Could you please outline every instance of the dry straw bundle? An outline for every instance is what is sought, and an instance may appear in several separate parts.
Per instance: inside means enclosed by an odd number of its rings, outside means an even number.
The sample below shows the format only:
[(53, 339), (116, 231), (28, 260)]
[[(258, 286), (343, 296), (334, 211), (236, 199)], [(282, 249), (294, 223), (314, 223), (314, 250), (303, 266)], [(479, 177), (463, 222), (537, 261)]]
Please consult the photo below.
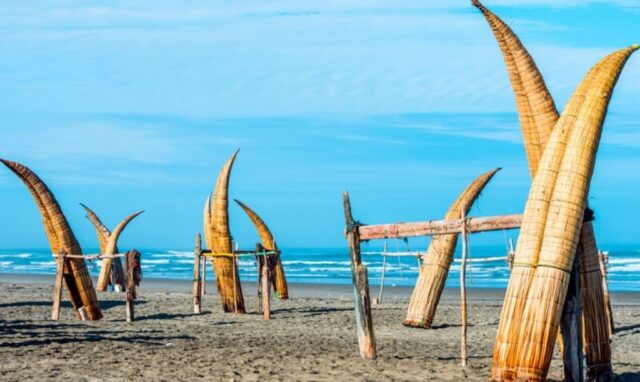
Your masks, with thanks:
[[(421, 268), (410, 302), (406, 318), (403, 323), (405, 326), (430, 328), (442, 293), (458, 240), (458, 233), (433, 236), (425, 256), (425, 261)], [(469, 185), (451, 206), (446, 214), (444, 219), (458, 219), (463, 207), (466, 214), (489, 181), (500, 168), (497, 168), (481, 175)]]
[[(27, 167), (15, 162), (0, 159), (0, 161), (4, 164), (22, 180), (34, 198), (41, 215), (52, 253), (57, 254), (63, 252), (67, 254), (80, 255), (82, 251), (61, 209), (54, 196), (43, 181)], [(99, 320), (102, 315), (87, 267), (83, 259), (68, 259), (65, 268), (64, 280), (73, 306), (76, 312), (81, 308), (85, 309), (86, 317), (90, 320)]]
[(520, 41), (507, 24), (486, 8), (477, 0), (471, 2), (483, 13), (491, 28), (502, 51), (514, 92), (528, 160), (529, 162), (531, 175), (534, 176), (545, 146), (558, 118), (558, 113), (553, 100), (541, 75), (535, 63)]
[(524, 215), (514, 263), (514, 268), (505, 299), (494, 354), (493, 378), (510, 380), (516, 378), (528, 380), (541, 380), (545, 379), (554, 346), (572, 264), (577, 249), (596, 152), (611, 93), (624, 64), (636, 47), (620, 50), (608, 56), (591, 69), (570, 100), (555, 127), (543, 155), (530, 192)]
[[(474, 0), (473, 4), (480, 9), (491, 27), (503, 54), (516, 98), (531, 173), (535, 175), (542, 150), (553, 127), (557, 121), (558, 115), (546, 85), (533, 60), (512, 30), (501, 20), (478, 2)], [(597, 251), (592, 224), (588, 222), (583, 224), (579, 245), (580, 269), (581, 298), (583, 307), (584, 339), (588, 373), (588, 377), (595, 378), (600, 377), (611, 378), (611, 355), (609, 337), (602, 329), (608, 325), (602, 312), (601, 300), (605, 299), (601, 275), (593, 273), (593, 266), (598, 263)]]
[[(208, 199), (205, 205), (204, 222), (205, 239), (209, 248), (215, 253), (222, 254), (231, 254), (233, 249), (229, 226), (228, 203), (228, 190), (230, 173), (238, 151), (236, 151), (223, 166), (216, 183), (213, 196), (213, 203)], [(244, 303), (238, 269), (235, 257), (229, 256), (215, 256), (212, 261), (213, 266), (216, 276), (216, 281), (222, 302), (223, 308), (225, 312), (245, 313)]]
[[(123, 219), (116, 227), (112, 233), (110, 234), (103, 253), (105, 255), (113, 255), (118, 253), (117, 245), (117, 241), (119, 237), (128, 224), (136, 217), (144, 211), (139, 211), (132, 214)], [(99, 291), (106, 291), (108, 287), (110, 278), (112, 274), (112, 259), (108, 258), (102, 259), (102, 267), (98, 279), (96, 289)]]
[[(277, 251), (278, 249), (272, 233), (266, 224), (258, 214), (245, 204), (239, 201), (234, 199), (237, 204), (242, 208), (255, 226), (261, 241), (263, 248), (267, 251)], [(288, 289), (285, 274), (280, 255), (279, 254), (274, 256), (270, 259), (274, 264), (274, 289), (280, 299), (288, 299)]]
[[(105, 254), (108, 240), (111, 235), (111, 231), (104, 225), (95, 212), (85, 205), (80, 203), (87, 213), (87, 217), (94, 226), (98, 238), (100, 249), (100, 253)], [(120, 257), (112, 258), (112, 266), (114, 270), (113, 274), (115, 274), (115, 280), (111, 280), (112, 284), (119, 287), (122, 291), (126, 290), (124, 271)], [(119, 253), (117, 246), (114, 249), (114, 253)]]

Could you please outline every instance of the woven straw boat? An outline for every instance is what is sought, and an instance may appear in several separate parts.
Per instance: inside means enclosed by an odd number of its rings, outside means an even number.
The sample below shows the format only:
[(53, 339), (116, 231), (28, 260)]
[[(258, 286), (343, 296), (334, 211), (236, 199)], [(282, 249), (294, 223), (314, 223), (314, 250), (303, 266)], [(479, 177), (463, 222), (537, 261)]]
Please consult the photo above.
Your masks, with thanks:
[[(559, 116), (547, 87), (533, 60), (512, 30), (500, 19), (477, 1), (472, 2), (483, 13), (494, 34), (503, 54), (516, 99), (531, 175), (535, 174), (543, 147), (546, 143), (549, 135)], [(602, 330), (609, 325), (601, 311), (606, 308), (600, 305), (604, 298), (601, 275), (593, 273), (593, 267), (598, 265), (597, 250), (592, 224), (586, 221), (583, 225), (579, 246), (581, 292), (583, 311), (585, 355), (587, 363), (588, 377), (593, 378), (604, 377), (611, 378), (611, 356), (609, 335)]]
[(557, 334), (559, 322), (574, 256), (576, 252), (586, 206), (586, 200), (602, 126), (612, 91), (621, 70), (628, 57), (637, 48), (631, 47), (611, 54), (594, 66), (574, 93), (558, 121), (544, 152), (530, 192), (524, 215), (514, 262), (514, 267), (505, 299), (495, 348), (492, 379), (509, 380), (516, 378), (528, 380), (543, 380), (546, 376)]
[[(109, 237), (106, 244), (103, 254), (108, 255), (113, 255), (118, 253), (117, 246), (117, 241), (119, 237), (128, 224), (136, 217), (144, 211), (139, 211), (124, 218), (116, 227)], [(108, 287), (110, 278), (112, 273), (112, 269), (113, 259), (102, 259), (102, 265), (96, 287), (97, 291), (106, 291)]]
[(558, 118), (558, 113), (553, 100), (541, 75), (535, 63), (516, 35), (512, 31), (507, 24), (487, 9), (477, 0), (471, 2), (483, 13), (491, 28), (502, 51), (514, 92), (527, 156), (530, 166), (531, 175), (534, 176), (545, 145)]
[[(414, 289), (403, 325), (413, 327), (430, 328), (442, 293), (458, 240), (458, 234), (435, 235), (430, 243)], [(486, 185), (500, 168), (497, 168), (481, 175), (468, 186), (450, 207), (444, 219), (459, 219), (463, 208), (467, 213)]]
[[(4, 164), (22, 180), (34, 198), (41, 215), (52, 253), (59, 254), (63, 251), (67, 254), (80, 255), (82, 251), (59, 205), (54, 196), (43, 181), (27, 167), (18, 163), (0, 159), (0, 161)], [(102, 315), (87, 267), (83, 259), (66, 259), (64, 281), (69, 294), (70, 300), (76, 312), (81, 308), (85, 309), (86, 317), (90, 320), (99, 320)]]
[[(239, 201), (234, 199), (237, 204), (241, 207), (248, 216), (254, 225), (260, 238), (262, 246), (268, 251), (278, 251), (277, 245), (271, 232), (266, 224), (259, 215), (245, 204)], [(288, 299), (288, 289), (285, 274), (280, 255), (279, 254), (272, 257), (274, 273), (274, 289), (279, 299)]]
[[(87, 214), (87, 218), (94, 226), (99, 243), (101, 254), (105, 254), (108, 240), (111, 235), (111, 231), (104, 225), (95, 212), (85, 205), (81, 203), (80, 204), (85, 210)], [(122, 291), (126, 291), (126, 283), (121, 259), (119, 257), (112, 259), (112, 267), (114, 268), (115, 280), (109, 280), (113, 285), (117, 285)], [(114, 250), (115, 253), (119, 253), (117, 246)]]
[[(238, 151), (236, 151), (223, 166), (216, 183), (211, 204), (210, 217), (207, 222), (207, 212), (204, 218), (205, 240), (213, 253), (230, 255), (233, 251), (229, 226), (228, 203), (228, 190), (230, 173)], [(212, 259), (213, 268), (216, 275), (216, 282), (224, 311), (228, 312), (245, 313), (243, 296), (236, 259), (229, 256), (219, 256)]]

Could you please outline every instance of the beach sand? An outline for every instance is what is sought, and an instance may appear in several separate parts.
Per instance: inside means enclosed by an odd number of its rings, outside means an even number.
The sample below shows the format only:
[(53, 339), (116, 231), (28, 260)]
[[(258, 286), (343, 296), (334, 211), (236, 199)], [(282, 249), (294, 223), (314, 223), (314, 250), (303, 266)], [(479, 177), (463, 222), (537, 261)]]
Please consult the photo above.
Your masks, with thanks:
[[(372, 308), (379, 355), (376, 361), (364, 361), (358, 355), (350, 286), (290, 285), (292, 300), (272, 302), (272, 320), (266, 322), (256, 312), (255, 284), (243, 283), (249, 315), (222, 314), (213, 282), (209, 284), (201, 315), (193, 315), (189, 281), (144, 280), (135, 306), (136, 322), (125, 322), (124, 294), (99, 293), (105, 319), (95, 322), (80, 322), (75, 318), (68, 302), (63, 303), (60, 322), (49, 321), (53, 276), (0, 275), (0, 379), (4, 381), (33, 380), (113, 381), (128, 380), (174, 381), (200, 379), (230, 381), (286, 380), (309, 381), (336, 381), (487, 380), (503, 290), (471, 289), (470, 294), (468, 343), (469, 365), (465, 371), (460, 365), (460, 321), (457, 289), (446, 290), (432, 330), (404, 328), (401, 324), (407, 306), (410, 288), (386, 288), (384, 303)], [(623, 381), (640, 381), (640, 300), (635, 293), (613, 294), (615, 322), (619, 331), (613, 339), (614, 369)], [(559, 381), (562, 376), (562, 365), (556, 354), (548, 377)]]

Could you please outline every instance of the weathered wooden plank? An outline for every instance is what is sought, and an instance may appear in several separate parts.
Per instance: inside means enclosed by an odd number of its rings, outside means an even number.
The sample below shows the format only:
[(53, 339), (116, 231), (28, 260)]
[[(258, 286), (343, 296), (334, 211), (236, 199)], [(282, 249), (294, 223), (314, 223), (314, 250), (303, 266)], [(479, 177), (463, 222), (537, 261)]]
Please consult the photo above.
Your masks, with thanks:
[(348, 194), (345, 192), (343, 196), (344, 210), (347, 229), (346, 234), (350, 252), (351, 267), (352, 273), (352, 280), (354, 287), (354, 298), (356, 325), (356, 329), (360, 350), (360, 354), (363, 359), (375, 359), (377, 356), (377, 352), (371, 312), (371, 303), (369, 293), (369, 287), (366, 267), (361, 263), (360, 244), (360, 240), (358, 230), (355, 222), (352, 216), (350, 203)]
[[(466, 286), (466, 273), (467, 251), (468, 236), (465, 223), (461, 225), (462, 247), (462, 255), (460, 273), (461, 313), (461, 365), (466, 368), (467, 364), (467, 309)], [(465, 207), (464, 205), (461, 209), (461, 221), (466, 221)]]
[[(397, 238), (439, 235), (444, 234), (459, 233), (464, 221), (460, 219), (453, 220), (436, 220), (417, 222), (387, 224), (375, 225), (363, 225), (358, 227), (360, 241), (389, 238)], [(496, 216), (471, 218), (467, 219), (467, 233), (485, 232), (499, 230), (520, 228), (522, 220), (522, 214), (514, 214), (512, 215), (500, 215)]]
[(193, 286), (192, 290), (194, 299), (194, 313), (199, 314), (201, 313), (201, 296), (202, 288), (201, 283), (202, 283), (200, 266), (201, 262), (201, 235), (198, 233), (196, 237), (194, 252), (194, 267)]
[(59, 318), (61, 302), (62, 297), (63, 281), (65, 266), (66, 257), (64, 253), (61, 253), (57, 259), (57, 270), (56, 274), (54, 290), (52, 311), (52, 315), (51, 319), (57, 321)]

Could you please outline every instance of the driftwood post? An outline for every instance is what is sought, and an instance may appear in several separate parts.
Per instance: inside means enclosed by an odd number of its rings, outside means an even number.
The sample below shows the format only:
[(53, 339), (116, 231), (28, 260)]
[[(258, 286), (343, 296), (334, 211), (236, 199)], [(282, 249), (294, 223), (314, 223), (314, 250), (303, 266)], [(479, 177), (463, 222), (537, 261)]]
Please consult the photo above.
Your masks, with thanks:
[[(462, 255), (460, 273), (461, 313), (461, 365), (466, 368), (467, 364), (467, 310), (466, 287), (466, 271), (467, 249), (467, 235), (466, 224), (463, 223), (461, 227), (462, 249)], [(461, 220), (466, 221), (465, 206), (462, 206), (461, 211)]]
[(58, 254), (57, 261), (57, 269), (54, 290), (53, 301), (52, 314), (51, 319), (55, 321), (59, 319), (62, 295), (63, 284), (63, 280), (65, 267), (65, 260), (66, 255), (64, 251), (62, 251)]
[(136, 297), (136, 282), (135, 278), (136, 266), (136, 258), (138, 254), (137, 250), (132, 250), (125, 253), (126, 271), (126, 280), (127, 284), (126, 299), (126, 322), (134, 322), (134, 301)]
[(201, 271), (200, 267), (201, 261), (201, 235), (198, 233), (196, 237), (194, 252), (194, 270), (193, 285), (194, 309), (194, 313), (199, 314), (201, 313), (201, 289), (202, 291), (201, 282)]
[(609, 331), (610, 336), (614, 334), (615, 330), (613, 316), (608, 288), (607, 273), (605, 257), (606, 255), (600, 251), (598, 255), (600, 270), (602, 277), (602, 286), (604, 298), (606, 312), (608, 317)]
[(359, 341), (360, 354), (363, 359), (375, 359), (377, 356), (376, 345), (373, 327), (367, 270), (366, 266), (362, 264), (360, 252), (360, 239), (358, 229), (358, 225), (354, 220), (352, 216), (350, 202), (348, 193), (344, 192), (343, 197), (344, 210), (346, 223), (346, 234), (349, 247), (352, 273), (352, 279), (354, 287), (354, 298), (358, 343)]
[(270, 320), (270, 289), (269, 270), (268, 261), (266, 253), (263, 247), (262, 266), (261, 272), (262, 274), (262, 296), (263, 316), (265, 320)]
[(206, 285), (207, 265), (207, 258), (206, 256), (202, 256), (202, 275), (201, 290), (201, 294), (202, 296), (206, 295)]
[(582, 339), (583, 339), (582, 328), (582, 308), (580, 290), (580, 266), (579, 257), (576, 255), (572, 268), (561, 319), (560, 326), (562, 341), (562, 353), (564, 368), (564, 381), (571, 382), (584, 380), (584, 376), (583, 367), (584, 361)]

